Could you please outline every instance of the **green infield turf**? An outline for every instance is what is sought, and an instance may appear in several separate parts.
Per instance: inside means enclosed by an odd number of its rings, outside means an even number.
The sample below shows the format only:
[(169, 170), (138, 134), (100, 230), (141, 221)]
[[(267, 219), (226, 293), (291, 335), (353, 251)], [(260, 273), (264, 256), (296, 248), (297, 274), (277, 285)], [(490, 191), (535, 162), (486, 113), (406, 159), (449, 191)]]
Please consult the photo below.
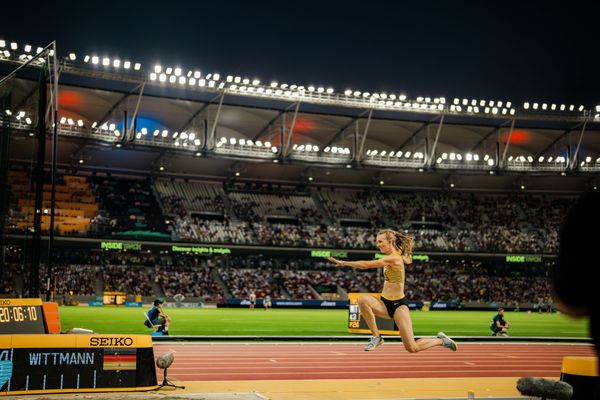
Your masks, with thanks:
[[(170, 330), (171, 335), (239, 335), (278, 336), (335, 336), (352, 335), (347, 332), (347, 310), (293, 309), (289, 310), (277, 309), (266, 311), (260, 308), (254, 310), (229, 308), (207, 309), (171, 308), (167, 310), (173, 321)], [(98, 333), (148, 334), (151, 330), (143, 325), (145, 308), (85, 307), (64, 307), (60, 308), (61, 327), (63, 331), (76, 327), (90, 329)], [(450, 335), (463, 336), (485, 336), (492, 335), (489, 327), (495, 312), (471, 311), (411, 311), (415, 335), (435, 335), (440, 329)], [(561, 314), (547, 313), (506, 312), (505, 317), (511, 324), (509, 335), (514, 336), (568, 337), (589, 337), (587, 319), (573, 319)]]

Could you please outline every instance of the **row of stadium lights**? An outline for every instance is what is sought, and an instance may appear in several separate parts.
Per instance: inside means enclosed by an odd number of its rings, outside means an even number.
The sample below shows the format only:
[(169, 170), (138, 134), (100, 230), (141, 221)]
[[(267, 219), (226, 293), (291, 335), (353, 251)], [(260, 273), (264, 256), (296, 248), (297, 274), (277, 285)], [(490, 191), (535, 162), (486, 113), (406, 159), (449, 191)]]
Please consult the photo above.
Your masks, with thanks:
[[(238, 144), (241, 146), (270, 148), (273, 153), (277, 153), (278, 149), (269, 142), (255, 141), (248, 139), (241, 139), (221, 137), (215, 146), (220, 147), (229, 145), (234, 146)], [(411, 152), (376, 150), (368, 149), (366, 155), (370, 157), (405, 158), (423, 159), (425, 155), (421, 152)], [(174, 132), (172, 136), (175, 146), (187, 146), (191, 140), (198, 147), (201, 143), (194, 133), (180, 132)], [(446, 161), (464, 161), (461, 153), (448, 153), (444, 152), (437, 158), (436, 163), (440, 164)], [(98, 127), (95, 121), (90, 128), (111, 132), (118, 138), (121, 134), (114, 123), (105, 123)], [(319, 146), (310, 144), (294, 144), (292, 150), (299, 152), (319, 152)], [(328, 146), (322, 150), (326, 153), (347, 155), (351, 153), (350, 149), (346, 147)], [(60, 124), (72, 127), (84, 128), (83, 120), (74, 120), (63, 116), (60, 120)], [(537, 163), (566, 163), (565, 156), (550, 157), (539, 156)], [(533, 163), (535, 159), (531, 156), (514, 156), (508, 156), (508, 162), (515, 163)], [(27, 116), (25, 111), (18, 111), (14, 118), (20, 121), (29, 125), (33, 124), (31, 118)], [(464, 157), (465, 162), (479, 162), (481, 157), (477, 154), (467, 153)], [(152, 136), (165, 138), (169, 136), (169, 130), (154, 129)], [(135, 134), (137, 139), (148, 135), (149, 131), (145, 127)], [(493, 166), (495, 162), (487, 153), (482, 160), (489, 166)], [(587, 156), (579, 165), (584, 166), (592, 163), (593, 157)], [(13, 111), (5, 110), (6, 116), (14, 116)], [(595, 164), (600, 164), (600, 157), (595, 160)]]
[[(151, 81), (167, 82), (186, 85), (224, 89), (227, 85), (228, 90), (271, 95), (298, 97), (306, 92), (331, 95), (335, 93), (333, 88), (316, 87), (311, 85), (307, 87), (295, 85), (281, 84), (273, 82), (267, 87), (260, 86), (260, 80), (244, 78), (237, 76), (227, 76), (226, 81), (220, 82), (220, 74), (216, 73), (206, 75), (203, 79), (200, 71), (189, 71), (184, 76), (181, 68), (163, 67), (156, 64), (149, 77)], [(393, 106), (411, 109), (432, 110), (443, 110), (446, 102), (444, 98), (417, 97), (416, 101), (406, 101), (407, 97), (403, 94), (370, 93), (347, 89), (343, 94), (348, 98), (367, 100), (383, 106)], [(515, 109), (511, 107), (511, 102), (461, 99), (455, 98), (449, 107), (450, 111), (459, 112), (511, 115), (515, 115)], [(574, 105), (524, 102), (523, 109), (546, 110), (566, 112), (585, 112), (585, 107), (581, 104), (578, 108)], [(107, 67), (131, 69), (132, 65), (131, 61), (123, 61), (106, 57), (93, 56), (85, 55), (83, 62)], [(19, 46), (16, 42), (12, 42), (8, 45), (5, 40), (0, 39), (0, 51), (6, 58), (10, 57), (10, 52), (7, 47), (14, 51), (18, 50)], [(25, 53), (32, 53), (33, 47), (27, 43), (23, 48)], [(600, 119), (600, 105), (596, 105), (594, 119)], [(74, 53), (70, 53), (68, 57), (69, 61), (76, 61), (78, 56)], [(34, 55), (28, 54), (21, 54), (20, 59), (31, 59)], [(141, 70), (141, 63), (133, 63), (133, 69), (137, 71)], [(36, 53), (40, 52), (43, 48), (37, 47)]]

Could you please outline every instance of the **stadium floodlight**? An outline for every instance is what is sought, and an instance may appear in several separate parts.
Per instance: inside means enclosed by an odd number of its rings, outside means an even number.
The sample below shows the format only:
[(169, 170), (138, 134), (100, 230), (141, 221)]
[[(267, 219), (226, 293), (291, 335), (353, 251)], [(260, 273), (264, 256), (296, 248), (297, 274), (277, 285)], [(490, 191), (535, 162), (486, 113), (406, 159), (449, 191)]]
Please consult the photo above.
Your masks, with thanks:
[(575, 106), (574, 105), (570, 105), (569, 107), (569, 111), (574, 111)]
[(464, 98), (463, 100), (462, 98), (462, 105), (464, 106), (468, 106), (469, 102), (468, 99)]
[(510, 157), (509, 155), (508, 161), (511, 162), (512, 162), (514, 157), (511, 155)]
[(501, 108), (503, 104), (503, 102), (501, 101), (497, 101), (496, 106), (497, 104), (497, 107)]
[(590, 156), (588, 156), (585, 158), (585, 162), (587, 163), (590, 163), (592, 159)]
[(168, 135), (168, 130), (163, 130), (161, 134), (161, 137), (166, 138)]
[(492, 114), (498, 114), (498, 109), (497, 107), (493, 107), (491, 111), (492, 111)]
[(323, 151), (326, 153), (328, 153), (332, 150), (331, 149), (328, 145), (327, 147), (325, 147)]
[(115, 68), (119, 68), (121, 64), (121, 61), (119, 59), (115, 59), (114, 61), (113, 59), (113, 67)]
[(134, 70), (139, 71), (141, 68), (141, 64), (139, 63), (135, 63), (134, 66)]
[(69, 59), (72, 61), (76, 60), (76, 54), (74, 53), (70, 53), (69, 55)]
[(416, 100), (418, 102), (423, 102), (424, 98), (422, 96), (418, 96)]
[(479, 156), (478, 154), (474, 154), (473, 156), (473, 160), (475, 161), (479, 161)]
[(387, 151), (386, 150), (382, 150), (380, 154), (381, 156), (385, 156), (387, 153)]
[(67, 121), (68, 125), (74, 125), (74, 120), (72, 118), (68, 118)]
[(465, 156), (465, 160), (469, 162), (473, 160), (473, 155), (471, 153), (467, 153)]
[(167, 75), (163, 73), (162, 72), (159, 76), (159, 81), (162, 82), (166, 82), (167, 78)]
[(175, 131), (172, 135), (172, 139), (176, 139), (179, 135), (179, 132)]
[(13, 50), (17, 50), (18, 48), (18, 46), (16, 42), (11, 42), (10, 44), (10, 48)]
[(145, 127), (141, 129), (142, 136), (143, 135), (147, 135), (148, 132), (147, 127), (146, 129)]
[(118, 137), (120, 136), (120, 131), (116, 129), (115, 131), (114, 129), (114, 134), (117, 138)]
[(529, 109), (530, 105), (530, 104), (529, 102), (525, 102), (523, 106), (525, 110), (526, 109)]
[(441, 164), (443, 160), (442, 159), (441, 157), (438, 157), (436, 161), (437, 164)]
[(172, 74), (173, 70), (171, 67), (167, 67), (165, 70), (165, 73), (168, 75)]
[(552, 111), (556, 110), (557, 106), (556, 104), (551, 104), (550, 108), (552, 109), (550, 110), (554, 110)]
[(150, 80), (155, 81), (157, 78), (157, 74), (153, 72), (151, 73), (150, 74)]
[(170, 84), (171, 83), (175, 83), (177, 79), (178, 78), (174, 75), (170, 75), (168, 80)]
[(0, 48), (2, 48), (6, 47), (6, 43), (5, 40), (0, 39)]
[(110, 59), (106, 57), (105, 56), (102, 60), (102, 65), (105, 66), (109, 66), (110, 62)]
[(142, 135), (141, 132), (137, 132), (136, 135), (136, 139), (140, 139)]
[(215, 82), (216, 81), (212, 80), (208, 82), (208, 85), (211, 89), (212, 88), (215, 86)]
[(400, 94), (399, 99), (399, 100), (404, 101), (406, 100), (407, 96), (404, 94)]
[(407, 151), (404, 156), (406, 157), (404, 158), (410, 158), (411, 152), (409, 151)]
[(84, 62), (87, 63), (90, 61), (90, 56), (88, 55), (87, 54), (84, 58)]
[(547, 110), (548, 106), (546, 103), (543, 103), (541, 107), (543, 110)]
[(193, 141), (196, 146), (199, 146), (201, 142), (200, 139), (194, 139)]
[(99, 63), (99, 57), (97, 56), (92, 56), (92, 64), (96, 64), (95, 65)]
[(26, 124), (31, 125), (32, 123), (32, 122), (31, 118), (27, 117), (25, 119)]
[(577, 110), (580, 112), (584, 111), (584, 109), (585, 109), (583, 105), (580, 105), (579, 109)]
[(178, 80), (179, 84), (186, 84), (187, 80), (186, 77), (182, 76), (180, 76)]
[(458, 105), (460, 103), (460, 99), (456, 98), (453, 99), (453, 104), (456, 105)]
[(533, 158), (532, 156), (528, 156), (527, 159), (527, 160), (529, 163), (533, 163)]
[(317, 90), (318, 93), (322, 93), (325, 92), (325, 88), (321, 87), (318, 87)]
[(174, 70), (174, 75), (176, 76), (180, 76), (182, 71), (181, 68), (177, 67)]
[(309, 87), (308, 85), (308, 91), (310, 92), (314, 92), (316, 90), (314, 86), (310, 85)]
[(160, 133), (161, 132), (157, 129), (155, 129), (153, 133), (154, 138), (155, 137), (159, 135)]
[(220, 78), (220, 74), (218, 73), (214, 73), (213, 76), (213, 78), (211, 78), (215, 81), (218, 81)]
[(77, 124), (79, 127), (83, 127), (84, 126), (84, 122), (80, 119), (78, 121), (77, 119)]
[(156, 74), (160, 74), (162, 71), (162, 66), (160, 65), (155, 65), (154, 67), (154, 71)]
[(354, 91), (353, 94), (355, 97), (359, 97), (361, 94), (361, 92), (359, 91)]
[(6, 109), (5, 111), (6, 115), (11, 116), (12, 114), (12, 112), (10, 110)]
[(350, 89), (344, 91), (344, 95), (348, 96), (352, 95), (352, 90), (348, 90)]
[(273, 153), (277, 153), (278, 151), (277, 147), (273, 146), (271, 148), (271, 152)]
[(484, 100), (480, 100), (479, 104), (481, 108), (482, 107), (485, 107), (486, 103), (486, 101)]
[(443, 160), (449, 159), (448, 158), (448, 153), (444, 152), (441, 156)]
[(123, 64), (124, 69), (130, 69), (131, 65), (131, 62), (129, 61), (125, 61)]
[(334, 89), (332, 88), (327, 88), (326, 91), (327, 94), (332, 94), (334, 93)]
[(535, 110), (537, 110), (539, 106), (539, 105), (536, 101), (534, 104), (533, 102), (532, 108)]
[(452, 152), (449, 155), (449, 159), (453, 161), (456, 160), (456, 154)]

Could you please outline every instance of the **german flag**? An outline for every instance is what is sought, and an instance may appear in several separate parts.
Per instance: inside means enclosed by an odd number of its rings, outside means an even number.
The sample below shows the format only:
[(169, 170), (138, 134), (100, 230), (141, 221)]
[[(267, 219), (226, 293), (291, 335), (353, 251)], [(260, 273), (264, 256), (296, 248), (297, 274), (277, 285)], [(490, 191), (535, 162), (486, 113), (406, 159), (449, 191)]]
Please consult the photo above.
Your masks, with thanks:
[(106, 348), (105, 347), (103, 357), (103, 370), (136, 370), (136, 349)]

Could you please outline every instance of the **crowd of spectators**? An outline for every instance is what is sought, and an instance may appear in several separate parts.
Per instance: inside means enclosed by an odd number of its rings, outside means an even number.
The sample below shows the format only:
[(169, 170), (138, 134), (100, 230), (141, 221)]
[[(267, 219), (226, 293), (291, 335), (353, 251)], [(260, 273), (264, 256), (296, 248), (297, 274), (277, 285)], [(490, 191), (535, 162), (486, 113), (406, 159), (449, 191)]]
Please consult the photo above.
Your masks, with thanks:
[[(355, 292), (380, 292), (384, 282), (381, 268), (361, 270), (342, 268), (334, 268), (324, 260), (312, 258), (302, 258), (250, 256), (202, 257), (166, 255), (140, 257), (133, 254), (120, 259), (107, 257), (107, 261), (95, 264), (58, 264), (54, 266), (58, 295), (85, 296), (101, 295), (103, 291), (121, 291), (130, 294), (172, 298), (178, 293), (193, 301), (223, 303), (229, 298), (248, 299), (251, 292), (255, 292), (259, 299), (268, 294), (274, 299), (304, 299), (337, 298), (341, 294)], [(550, 297), (547, 272), (551, 266), (543, 264), (513, 265), (497, 261), (467, 260), (447, 260), (431, 259), (427, 261), (416, 261), (406, 268), (406, 294), (409, 299), (417, 301), (453, 301), (459, 303), (475, 302), (512, 304), (517, 303), (537, 304), (541, 309)], [(0, 295), (26, 295), (29, 274), (22, 272), (18, 264), (13, 264), (4, 270)], [(42, 265), (40, 271), (40, 281), (44, 281), (47, 269)]]

